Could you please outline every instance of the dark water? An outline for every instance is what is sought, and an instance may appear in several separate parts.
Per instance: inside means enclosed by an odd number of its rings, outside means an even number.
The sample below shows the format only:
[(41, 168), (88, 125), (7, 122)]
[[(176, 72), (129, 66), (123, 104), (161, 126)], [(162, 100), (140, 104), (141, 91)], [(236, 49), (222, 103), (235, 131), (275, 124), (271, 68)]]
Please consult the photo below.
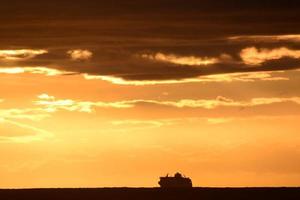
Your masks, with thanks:
[(289, 200), (291, 199), (300, 200), (300, 188), (201, 188), (179, 189), (142, 188), (96, 188), (92, 189), (35, 189), (13, 190), (0, 190), (0, 200), (73, 200), (91, 200), (95, 199), (100, 200), (169, 200), (175, 200), (180, 199), (187, 200), (191, 199), (208, 200), (256, 200), (260, 199), (265, 200), (273, 200), (277, 199), (284, 200)]

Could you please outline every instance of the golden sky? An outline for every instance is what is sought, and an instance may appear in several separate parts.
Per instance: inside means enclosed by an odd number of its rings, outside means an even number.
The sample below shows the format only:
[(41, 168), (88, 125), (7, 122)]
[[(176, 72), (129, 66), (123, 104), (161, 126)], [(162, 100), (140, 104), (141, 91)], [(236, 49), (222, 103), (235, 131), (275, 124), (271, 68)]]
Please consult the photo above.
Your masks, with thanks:
[(75, 1), (71, 5), (65, 0), (56, 5), (50, 3), (31, 0), (25, 3), (12, 1), (1, 8), (0, 20), (3, 25), (0, 30), (0, 188), (65, 187), (150, 187), (157, 186), (158, 177), (178, 171), (192, 178), (194, 186), (299, 186), (300, 174), (300, 34), (297, 3), (283, 5), (249, 2), (236, 5), (229, 0), (229, 4), (193, 1), (187, 6), (176, 0), (171, 5), (169, 0), (157, 2), (137, 1), (108, 3)]

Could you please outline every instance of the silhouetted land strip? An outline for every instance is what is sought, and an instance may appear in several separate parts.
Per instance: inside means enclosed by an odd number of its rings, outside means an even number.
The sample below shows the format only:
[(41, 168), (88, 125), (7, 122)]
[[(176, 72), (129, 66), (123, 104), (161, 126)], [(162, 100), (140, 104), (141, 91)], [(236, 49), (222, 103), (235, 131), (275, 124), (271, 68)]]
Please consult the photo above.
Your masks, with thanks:
[(174, 189), (150, 188), (91, 188), (89, 189), (27, 189), (5, 190), (0, 190), (0, 199), (3, 200), (73, 200), (95, 200), (93, 199), (102, 200), (175, 200), (179, 199), (186, 200), (194, 199), (205, 200), (256, 200), (260, 199), (267, 200), (289, 200), (291, 199), (300, 200), (300, 188), (196, 188)]

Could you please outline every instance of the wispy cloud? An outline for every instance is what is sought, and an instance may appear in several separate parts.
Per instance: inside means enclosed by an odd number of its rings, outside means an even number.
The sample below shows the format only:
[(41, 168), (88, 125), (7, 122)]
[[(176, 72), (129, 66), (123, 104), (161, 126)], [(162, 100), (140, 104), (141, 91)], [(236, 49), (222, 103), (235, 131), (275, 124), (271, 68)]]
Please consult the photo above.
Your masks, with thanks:
[(0, 143), (25, 143), (44, 140), (53, 137), (53, 134), (47, 131), (28, 125), (22, 123), (0, 118)]
[(221, 124), (230, 122), (235, 119), (231, 118), (207, 118), (207, 122), (210, 124), (214, 124), (212, 125), (217, 124)]
[(141, 86), (146, 85), (169, 84), (192, 83), (198, 83), (221, 82), (229, 82), (238, 81), (242, 82), (265, 81), (280, 81), (289, 80), (289, 78), (281, 76), (277, 76), (282, 72), (278, 71), (276, 72), (254, 72), (240, 73), (222, 74), (214, 75), (202, 76), (195, 78), (191, 78), (176, 80), (140, 80), (142, 81), (134, 80), (126, 80), (122, 78), (111, 76), (100, 76), (85, 74), (83, 75), (85, 79), (90, 80), (101, 80), (110, 82), (114, 84), (123, 85), (132, 85)]
[(142, 58), (156, 61), (163, 62), (171, 63), (181, 65), (188, 65), (192, 66), (203, 65), (209, 65), (214, 64), (220, 62), (219, 58), (200, 57), (190, 56), (180, 56), (172, 54), (168, 54), (160, 53), (161, 52), (154, 54), (142, 54), (141, 56)]
[[(150, 54), (133, 53), (125, 54), (121, 60), (117, 55), (115, 59), (104, 59), (99, 56), (94, 58), (92, 52), (88, 50), (76, 49), (68, 51), (71, 60), (67, 59), (58, 53), (62, 52), (54, 52), (40, 59), (39, 58), (28, 61), (20, 61), (16, 63), (10, 63), (4, 62), (0, 69), (0, 73), (11, 74), (27, 73), (38, 74), (42, 74), (50, 76), (69, 74), (81, 74), (87, 79), (98, 79), (112, 82), (116, 84), (131, 85), (143, 85), (166, 84), (180, 83), (203, 82), (216, 82), (225, 78), (226, 76), (226, 80), (243, 80), (237, 77), (239, 73), (253, 73), (266, 74), (276, 71), (297, 69), (300, 65), (300, 50), (294, 50), (286, 47), (276, 48), (263, 48), (250, 47), (239, 50), (230, 50), (228, 54), (226, 50), (222, 50), (223, 53), (215, 53), (210, 51), (207, 55), (220, 55), (218, 56), (194, 56), (195, 54), (184, 56), (173, 53), (168, 54), (159, 52)], [(271, 78), (269, 79), (258, 79), (261, 80), (284, 80), (284, 78)], [(280, 63), (268, 62), (279, 59)], [(236, 58), (237, 53), (241, 59)], [(115, 55), (107, 55), (108, 58)], [(80, 62), (73, 61), (84, 61), (84, 64)], [(242, 79), (248, 81), (249, 79)]]
[(0, 68), (0, 73), (7, 74), (17, 74), (24, 73), (39, 74), (43, 74), (47, 76), (52, 76), (68, 74), (72, 74), (74, 72), (71, 72), (60, 70), (55, 69), (46, 67), (11, 67), (9, 68)]
[[(38, 108), (7, 108), (5, 109), (0, 109), (0, 119), (11, 120), (26, 120), (39, 121), (50, 116), (49, 114), (44, 111), (44, 109)], [(2, 103), (4, 100), (5, 99), (0, 99), (0, 103)]]
[[(24, 143), (43, 140), (48, 139), (53, 137), (53, 134), (45, 130), (20, 122), (20, 120), (26, 120), (39, 121), (47, 117), (51, 116), (42, 109), (38, 108), (12, 108), (10, 109), (0, 109), (0, 143)], [(0, 103), (4, 100), (0, 99)]]
[(177, 101), (166, 101), (144, 100), (138, 100), (134, 101), (134, 104), (143, 103), (155, 104), (159, 105), (168, 106), (179, 108), (183, 108), (187, 107), (192, 108), (197, 108), (212, 109), (223, 106), (226, 107), (248, 107), (264, 105), (268, 105), (276, 103), (280, 103), (289, 102), (300, 104), (300, 97), (282, 98), (276, 98), (278, 97), (270, 98), (254, 98), (249, 101), (237, 101), (224, 97), (220, 96), (215, 99), (202, 99), (198, 100), (190, 99), (184, 99)]
[(36, 108), (10, 108), (8, 109), (0, 109), (0, 118), (11, 119), (30, 120), (35, 121), (39, 121), (46, 118), (50, 116), (49, 114), (44, 111), (44, 109)]
[(284, 47), (271, 49), (263, 48), (259, 49), (255, 47), (244, 48), (240, 53), (240, 56), (246, 65), (259, 65), (267, 61), (280, 59), (286, 57), (297, 59), (299, 59), (300, 57), (300, 50), (294, 50)]
[(236, 36), (228, 37), (229, 40), (236, 41), (244, 42), (247, 41), (266, 42), (280, 42), (284, 41), (291, 42), (300, 42), (300, 34), (290, 34), (286, 35), (248, 35)]
[(134, 106), (127, 103), (125, 102), (127, 101), (121, 102), (101, 102), (81, 101), (77, 101), (70, 99), (57, 99), (53, 96), (51, 96), (47, 94), (42, 94), (38, 96), (39, 100), (35, 101), (35, 104), (40, 106), (44, 106), (45, 108), (44, 110), (48, 112), (55, 112), (59, 110), (77, 111), (82, 112), (87, 112), (89, 113), (93, 111), (93, 107), (112, 108), (129, 108)]
[(251, 107), (255, 106), (268, 105), (276, 103), (284, 103), (288, 102), (293, 103), (300, 104), (300, 97), (295, 97), (281, 98), (277, 97), (271, 98), (253, 98), (248, 101), (237, 101), (225, 97), (219, 96), (215, 99), (183, 99), (175, 101), (163, 101), (142, 99), (130, 100), (125, 101), (107, 102), (99, 101), (95, 102), (89, 101), (78, 101), (70, 99), (57, 99), (53, 97), (46, 94), (42, 94), (44, 95), (39, 95), (39, 100), (35, 101), (35, 105), (44, 106), (46, 112), (55, 112), (59, 110), (63, 110), (85, 112), (91, 113), (95, 107), (103, 108), (117, 108), (119, 109), (132, 108), (139, 105), (154, 105), (171, 107), (180, 108), (193, 108), (214, 109), (218, 107)]
[(39, 55), (48, 53), (48, 51), (43, 49), (36, 50), (30, 49), (20, 49), (18, 50), (0, 50), (0, 58), (1, 60), (14, 61), (30, 59), (35, 57)]
[[(114, 131), (116, 131), (121, 132), (130, 130), (131, 131), (141, 130), (159, 128), (165, 126), (173, 125), (175, 122), (176, 121), (171, 119), (151, 120), (137, 120), (132, 119), (128, 120), (120, 120), (112, 121), (111, 123), (114, 127), (115, 125)], [(123, 128), (126, 127), (126, 129)]]
[(70, 50), (67, 52), (71, 58), (71, 59), (75, 61), (82, 60), (90, 60), (88, 59), (92, 58), (93, 54), (90, 50), (74, 49), (76, 50)]

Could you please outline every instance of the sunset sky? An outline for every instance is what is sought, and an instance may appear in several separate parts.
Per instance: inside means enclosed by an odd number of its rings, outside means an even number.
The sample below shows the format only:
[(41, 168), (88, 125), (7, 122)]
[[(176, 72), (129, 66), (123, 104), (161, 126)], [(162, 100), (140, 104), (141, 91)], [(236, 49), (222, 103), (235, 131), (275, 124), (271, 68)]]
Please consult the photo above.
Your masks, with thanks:
[(157, 187), (158, 178), (179, 171), (192, 178), (194, 186), (300, 186), (300, 2), (295, 0), (287, 1), (262, 0), (258, 1), (164, 0), (155, 1), (145, 0), (113, 0), (109, 1), (57, 0), (48, 1), (34, 0), (21, 1), (11, 0), (0, 5), (0, 188), (65, 187)]

